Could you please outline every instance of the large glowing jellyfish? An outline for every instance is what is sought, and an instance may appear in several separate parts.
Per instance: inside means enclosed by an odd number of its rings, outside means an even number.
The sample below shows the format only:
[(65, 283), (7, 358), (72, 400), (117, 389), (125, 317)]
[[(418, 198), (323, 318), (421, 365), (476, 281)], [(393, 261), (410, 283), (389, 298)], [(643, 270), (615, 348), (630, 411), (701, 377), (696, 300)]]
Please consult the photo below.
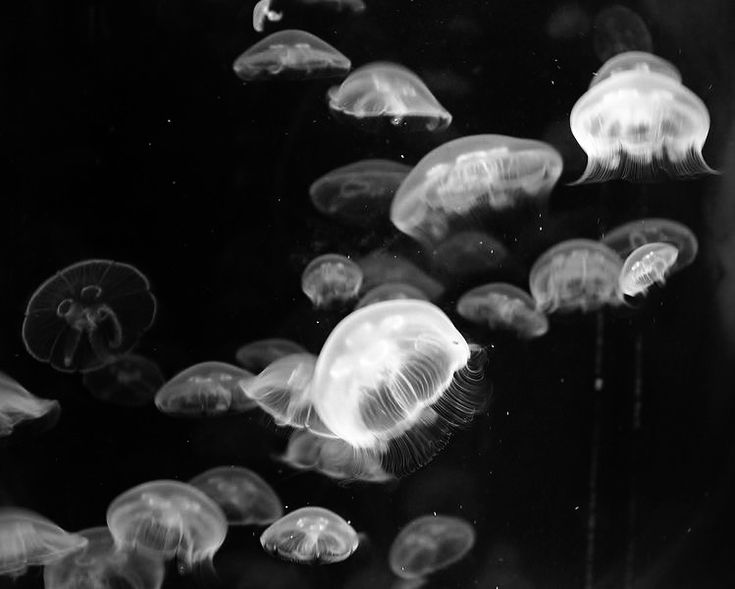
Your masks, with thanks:
[(543, 201), (559, 179), (563, 166), (561, 156), (553, 147), (540, 141), (497, 135), (475, 135), (449, 141), (430, 152), (416, 165), (397, 191), (391, 207), (391, 220), (398, 229), (420, 241), (434, 243), (443, 239), (448, 233), (451, 221), (457, 218), (506, 210), (524, 203)]
[(200, 564), (211, 566), (213, 556), (225, 540), (227, 529), (227, 519), (219, 506), (203, 492), (191, 485), (171, 480), (156, 480), (139, 485), (121, 494), (110, 505), (107, 511), (107, 523), (118, 549), (137, 550), (149, 557), (167, 560), (177, 558), (180, 568), (186, 570)]
[(160, 369), (156, 363), (144, 357), (134, 354), (126, 354), (116, 358), (111, 362), (96, 370), (83, 373), (83, 384), (92, 396), (102, 401), (125, 407), (139, 407), (153, 402), (156, 392), (163, 386), (165, 379)]
[(421, 290), (410, 284), (398, 282), (391, 282), (382, 284), (371, 289), (364, 294), (357, 303), (356, 308), (361, 308), (379, 302), (394, 300), (403, 300), (408, 299), (429, 301), (428, 297)]
[(28, 420), (35, 420), (49, 416), (53, 420), (60, 413), (60, 406), (58, 401), (39, 398), (33, 395), (12, 378), (0, 372), (0, 437), (9, 436), (17, 425)]
[(256, 473), (246, 468), (233, 466), (224, 466), (211, 469), (194, 477), (189, 483), (202, 491), (211, 498), (221, 507), (227, 518), (228, 524), (232, 526), (267, 525), (282, 517), (283, 513), (282, 503), (271, 486)]
[(587, 168), (576, 183), (602, 182), (620, 178), (632, 181), (649, 180), (660, 176), (687, 177), (715, 172), (705, 163), (701, 152), (709, 130), (710, 120), (708, 111), (702, 100), (681, 83), (681, 75), (674, 65), (650, 53), (631, 51), (614, 56), (605, 63), (591, 82), (589, 90), (574, 105), (570, 117), (571, 132), (588, 156)]
[(85, 538), (88, 542), (84, 548), (68, 555), (57, 562), (46, 565), (44, 572), (44, 589), (104, 589), (116, 587), (123, 587), (131, 589), (160, 589), (164, 578), (164, 563), (159, 559), (151, 558), (139, 552), (122, 550), (117, 549), (109, 529), (105, 527), (95, 527), (78, 532), (79, 536)]
[(260, 538), (263, 548), (268, 552), (286, 560), (306, 564), (329, 564), (346, 560), (357, 548), (360, 542), (357, 533), (346, 521), (332, 511), (319, 507), (305, 507), (293, 511), (277, 521), (264, 531)]
[(276, 22), (280, 21), (282, 19), (283, 13), (274, 11), (270, 9), (271, 0), (259, 0), (255, 5), (253, 9), (253, 13), (252, 17), (253, 27), (257, 32), (262, 32), (264, 29), (265, 21)]
[(254, 81), (274, 78), (295, 79), (338, 77), (345, 75), (351, 68), (350, 60), (329, 44), (310, 33), (300, 30), (282, 30), (268, 36), (249, 48), (234, 61), (233, 68), (237, 76), (244, 81)]
[(583, 239), (563, 241), (554, 246), (541, 255), (534, 264), (529, 275), (530, 291), (536, 303), (537, 309), (545, 313), (575, 311), (589, 312), (607, 305), (619, 305), (623, 299), (619, 289), (619, 276), (622, 265), (622, 261), (617, 253), (600, 242)]
[(355, 122), (375, 125), (387, 122), (395, 126), (433, 131), (441, 130), (449, 126), (453, 117), (436, 99), (423, 82), (411, 71), (400, 65), (384, 62), (374, 62), (361, 67), (350, 74), (340, 86), (331, 88), (328, 93), (329, 106), (334, 114)]
[(302, 346), (290, 340), (278, 338), (270, 338), (251, 342), (240, 347), (236, 353), (236, 358), (239, 364), (249, 371), (255, 374), (259, 373), (273, 362), (285, 356), (293, 354), (307, 353), (307, 350)]
[(135, 345), (140, 337), (152, 325), (156, 311), (156, 299), (150, 291), (148, 279), (133, 266), (109, 260), (95, 259), (79, 262), (61, 270), (38, 287), (28, 303), (22, 328), (22, 336), (27, 351), (37, 360), (49, 363), (58, 370), (67, 372), (93, 370), (112, 360), (116, 356), (126, 352)]
[(337, 303), (343, 303), (356, 297), (362, 284), (363, 278), (363, 273), (360, 266), (345, 256), (334, 254), (325, 254), (314, 259), (307, 265), (302, 274), (302, 290), (317, 308), (329, 307)]

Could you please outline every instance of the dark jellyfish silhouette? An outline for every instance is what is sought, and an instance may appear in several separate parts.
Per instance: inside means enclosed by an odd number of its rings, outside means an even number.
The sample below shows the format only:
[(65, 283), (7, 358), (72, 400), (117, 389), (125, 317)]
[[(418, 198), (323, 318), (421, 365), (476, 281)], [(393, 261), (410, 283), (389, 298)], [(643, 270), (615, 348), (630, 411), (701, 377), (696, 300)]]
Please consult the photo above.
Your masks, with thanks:
[(249, 371), (255, 374), (259, 373), (273, 362), (285, 356), (293, 354), (308, 353), (304, 347), (292, 341), (278, 338), (271, 338), (251, 342), (240, 347), (236, 353), (236, 359), (239, 364)]
[(139, 407), (152, 403), (157, 391), (163, 386), (165, 379), (158, 365), (151, 360), (136, 354), (126, 354), (116, 358), (99, 369), (83, 373), (83, 384), (93, 397), (105, 402), (126, 407)]
[(39, 398), (33, 395), (12, 378), (0, 372), (0, 438), (11, 435), (15, 427), (19, 424), (27, 421), (48, 418), (53, 422), (54, 418), (58, 418), (60, 407), (58, 401)]
[(500, 241), (487, 233), (479, 231), (463, 231), (454, 234), (441, 241), (432, 252), (432, 265), (434, 272), (440, 274), (444, 281), (456, 279), (462, 279), (485, 274), (502, 269), (504, 263), (508, 257), (508, 250)]
[(257, 32), (263, 32), (266, 20), (270, 22), (277, 22), (281, 20), (283, 16), (283, 12), (277, 12), (270, 9), (271, 0), (259, 0), (255, 5), (253, 9), (253, 13), (252, 17), (253, 27)]
[(366, 8), (366, 6), (363, 0), (298, 0), (301, 4), (313, 6), (318, 6), (328, 8), (339, 11), (347, 11), (355, 13), (363, 12)]
[(362, 287), (364, 291), (368, 291), (378, 286), (389, 283), (401, 283), (410, 284), (425, 294), (429, 300), (436, 300), (444, 293), (444, 286), (432, 277), (427, 274), (412, 262), (398, 254), (382, 250), (376, 250), (357, 261), (363, 273), (363, 282)]
[(363, 278), (363, 273), (360, 266), (345, 256), (334, 254), (325, 254), (316, 258), (309, 263), (302, 273), (302, 290), (317, 308), (324, 308), (339, 303), (344, 303), (356, 297), (362, 284)]
[(379, 285), (369, 290), (361, 297), (356, 306), (357, 309), (376, 303), (391, 300), (403, 300), (408, 299), (429, 301), (428, 297), (421, 290), (410, 284), (398, 282), (392, 282)]
[(133, 266), (109, 260), (92, 259), (80, 262), (63, 269), (43, 283), (31, 297), (28, 303), (22, 328), (22, 336), (27, 351), (37, 360), (50, 363), (57, 370), (68, 372), (94, 370), (131, 349), (153, 322), (156, 312), (156, 299), (150, 291), (148, 279)]
[(571, 40), (578, 39), (586, 35), (590, 27), (590, 20), (588, 15), (583, 8), (575, 3), (570, 2), (559, 6), (551, 13), (546, 23), (546, 32), (551, 39), (558, 40)]
[(594, 35), (594, 47), (596, 55), (603, 62), (621, 53), (632, 51), (653, 52), (653, 42), (648, 28), (642, 18), (629, 8), (619, 5), (613, 5), (605, 8), (596, 15), (593, 25)]

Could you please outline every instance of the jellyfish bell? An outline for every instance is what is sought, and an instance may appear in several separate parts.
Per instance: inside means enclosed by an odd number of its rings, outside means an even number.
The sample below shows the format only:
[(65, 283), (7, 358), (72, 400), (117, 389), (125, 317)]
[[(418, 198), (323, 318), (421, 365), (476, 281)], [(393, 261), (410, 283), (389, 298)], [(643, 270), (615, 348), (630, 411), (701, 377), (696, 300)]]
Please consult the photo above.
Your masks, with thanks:
[(363, 278), (363, 272), (358, 264), (346, 257), (338, 254), (325, 254), (314, 259), (307, 265), (302, 274), (302, 290), (317, 308), (324, 308), (340, 303), (344, 303), (356, 297), (362, 284)]
[(0, 371), (0, 438), (9, 436), (22, 424), (33, 425), (32, 429), (43, 431), (53, 426), (58, 420), (60, 412), (60, 405), (57, 400), (43, 399), (35, 396), (13, 379)]
[(363, 273), (363, 291), (368, 291), (378, 286), (389, 283), (402, 283), (409, 284), (423, 292), (428, 300), (435, 300), (441, 297), (445, 289), (443, 285), (408, 259), (398, 254), (384, 250), (376, 250), (357, 261)]
[(379, 302), (391, 300), (403, 300), (408, 299), (429, 301), (428, 297), (421, 290), (410, 284), (398, 282), (392, 282), (379, 285), (369, 290), (361, 297), (356, 306), (357, 309)]
[(462, 231), (453, 234), (439, 243), (432, 253), (432, 266), (435, 272), (441, 275), (443, 280), (447, 283), (478, 276), (502, 269), (510, 254), (504, 244), (488, 233), (481, 231)]
[(632, 252), (623, 265), (620, 275), (620, 289), (623, 295), (634, 297), (645, 294), (652, 285), (656, 284), (663, 285), (667, 275), (676, 262), (678, 251), (672, 244), (653, 242), (641, 246)]
[(289, 340), (280, 338), (270, 338), (251, 342), (240, 347), (236, 353), (236, 359), (239, 364), (249, 371), (255, 374), (259, 373), (273, 362), (285, 356), (295, 354), (308, 353), (306, 349), (301, 345)]
[(93, 397), (101, 401), (125, 407), (140, 407), (148, 404), (153, 401), (157, 391), (164, 385), (165, 379), (159, 367), (155, 362), (137, 354), (124, 354), (94, 371), (88, 371), (83, 374), (83, 384)]

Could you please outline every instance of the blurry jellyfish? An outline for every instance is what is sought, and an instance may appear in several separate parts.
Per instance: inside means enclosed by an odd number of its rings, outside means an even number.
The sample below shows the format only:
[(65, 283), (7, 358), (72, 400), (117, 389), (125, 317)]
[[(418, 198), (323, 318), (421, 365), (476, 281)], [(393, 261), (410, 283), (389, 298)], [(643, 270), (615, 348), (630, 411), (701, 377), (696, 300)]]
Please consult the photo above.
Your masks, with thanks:
[(259, 0), (254, 7), (252, 19), (254, 31), (261, 32), (264, 30), (264, 25), (266, 20), (273, 22), (277, 22), (282, 19), (283, 13), (272, 11), (270, 8), (271, 0)]
[(385, 62), (375, 62), (361, 67), (350, 74), (340, 86), (331, 88), (328, 93), (329, 106), (333, 113), (359, 123), (381, 123), (388, 120), (393, 126), (402, 126), (411, 129), (425, 129), (431, 131), (439, 131), (449, 126), (453, 117), (436, 99), (423, 82), (411, 71), (399, 65)]
[(391, 201), (400, 184), (410, 171), (410, 167), (393, 161), (380, 159), (373, 159), (360, 161), (333, 170), (315, 181), (310, 188), (310, 195), (315, 208), (325, 215), (336, 218), (350, 224), (363, 226), (380, 218), (387, 218)]
[(420, 241), (438, 242), (447, 236), (451, 218), (509, 209), (522, 203), (543, 201), (559, 179), (563, 166), (561, 157), (555, 149), (544, 142), (498, 135), (474, 135), (447, 142), (430, 152), (416, 165), (397, 191), (391, 206), (391, 220), (398, 229)]
[(635, 296), (646, 293), (649, 287), (656, 283), (660, 285), (665, 284), (665, 279), (669, 271), (675, 264), (678, 254), (677, 248), (670, 244), (654, 242), (644, 245), (633, 251), (625, 261), (620, 276), (620, 289), (623, 294), (629, 296)]
[(436, 300), (444, 293), (444, 286), (410, 261), (399, 255), (388, 251), (376, 250), (358, 261), (363, 273), (363, 290), (368, 291), (380, 285), (391, 283), (402, 283), (409, 284), (424, 293), (429, 300)]
[(701, 151), (709, 131), (710, 121), (708, 110), (700, 98), (682, 84), (680, 73), (672, 64), (652, 54), (632, 51), (614, 56), (605, 63), (591, 82), (589, 90), (577, 101), (570, 114), (570, 124), (573, 135), (588, 157), (587, 167), (575, 184), (607, 181), (618, 178), (633, 181), (644, 181), (664, 175), (683, 177), (715, 173), (704, 161)]
[(253, 81), (273, 78), (294, 79), (337, 77), (345, 75), (350, 69), (351, 64), (348, 58), (326, 42), (307, 32), (299, 30), (281, 30), (263, 39), (249, 48), (234, 61), (233, 68), (237, 76), (244, 81)]
[(167, 560), (176, 557), (182, 570), (190, 569), (195, 565), (211, 565), (213, 557), (224, 541), (227, 531), (227, 520), (219, 506), (203, 492), (191, 485), (171, 480), (156, 480), (139, 485), (121, 494), (111, 503), (107, 511), (107, 523), (118, 549), (139, 551), (149, 557)]
[(86, 389), (96, 398), (102, 401), (125, 407), (138, 407), (146, 405), (152, 402), (158, 390), (163, 386), (165, 379), (160, 369), (156, 363), (144, 357), (134, 354), (126, 354), (116, 358), (111, 362), (96, 370), (83, 373), (83, 383)]
[(537, 310), (535, 302), (529, 294), (519, 288), (507, 283), (492, 283), (474, 288), (462, 295), (457, 305), (457, 311), (460, 316), (474, 323), (484, 324), (493, 329), (504, 329), (512, 331), (522, 338), (533, 338), (542, 336), (548, 331), (549, 325), (547, 318), (543, 313)]
[(405, 579), (413, 579), (423, 577), (445, 568), (462, 559), (472, 548), (475, 542), (475, 532), (473, 527), (461, 518), (442, 515), (427, 515), (415, 519), (403, 528), (392, 543), (389, 554), (389, 565), (394, 574)]
[(14, 508), (0, 508), (0, 574), (15, 577), (23, 575), (29, 566), (43, 566), (54, 562), (73, 552), (82, 549), (89, 541), (82, 536), (68, 533), (45, 518), (31, 511)]
[(298, 0), (305, 5), (317, 5), (331, 8), (339, 11), (346, 10), (355, 13), (363, 12), (366, 7), (363, 0)]
[(594, 35), (594, 46), (595, 52), (599, 59), (604, 62), (616, 55), (631, 51), (651, 52), (653, 48), (653, 42), (648, 28), (642, 18), (629, 8), (619, 5), (613, 5), (607, 7), (598, 13), (593, 23)]
[(428, 301), (428, 297), (419, 289), (407, 283), (394, 282), (382, 284), (373, 288), (364, 294), (357, 304), (356, 309), (362, 308), (375, 303), (392, 300), (403, 300), (407, 299)]
[(223, 362), (203, 362), (187, 368), (168, 381), (156, 394), (155, 403), (160, 411), (169, 415), (189, 417), (222, 415), (226, 413), (247, 411), (255, 407), (255, 403), (243, 396), (239, 382), (253, 378), (251, 373), (241, 368)]
[(57, 400), (42, 399), (33, 395), (12, 378), (0, 372), (0, 437), (9, 436), (17, 425), (28, 420), (34, 420), (48, 416), (53, 423), (60, 411), (60, 406)]
[(568, 3), (557, 7), (551, 14), (548, 19), (546, 25), (546, 31), (550, 38), (557, 40), (571, 40), (576, 38), (580, 38), (587, 34), (590, 25), (587, 13), (578, 5), (574, 3)]
[(357, 264), (345, 256), (334, 254), (326, 254), (316, 258), (310, 262), (304, 270), (302, 276), (302, 290), (317, 308), (323, 308), (331, 306), (337, 303), (343, 303), (356, 297), (362, 284), (363, 272)]
[(148, 279), (131, 265), (107, 260), (94, 259), (79, 262), (61, 270), (42, 284), (31, 297), (28, 303), (22, 328), (22, 336), (27, 351), (39, 361), (48, 362), (58, 370), (68, 372), (94, 370), (131, 349), (153, 322), (156, 311), (156, 301), (149, 289)]
[(264, 531), (260, 538), (263, 548), (268, 552), (286, 560), (304, 564), (329, 564), (346, 560), (357, 548), (360, 542), (357, 533), (346, 521), (332, 511), (319, 507), (304, 507), (291, 512), (277, 521)]
[(79, 536), (85, 538), (88, 542), (84, 548), (68, 555), (57, 562), (47, 565), (44, 570), (44, 581), (45, 589), (103, 589), (117, 587), (123, 587), (131, 589), (160, 589), (164, 578), (164, 566), (161, 560), (148, 557), (141, 553), (132, 551), (118, 550), (109, 529), (105, 527), (95, 527), (78, 532)]
[(605, 305), (619, 305), (622, 299), (619, 289), (619, 276), (622, 265), (622, 261), (616, 252), (599, 242), (583, 239), (575, 239), (562, 242), (550, 248), (538, 258), (531, 269), (529, 277), (530, 289), (538, 310), (545, 313), (574, 311), (578, 310), (584, 312), (596, 310)]
[(473, 231), (462, 231), (442, 240), (432, 253), (432, 264), (435, 271), (442, 274), (445, 280), (449, 278), (457, 279), (480, 275), (501, 269), (509, 254), (505, 246), (497, 239), (485, 232)]
[(293, 354), (307, 353), (307, 350), (297, 343), (284, 339), (273, 338), (251, 342), (239, 348), (236, 353), (236, 358), (239, 364), (254, 374), (260, 373), (265, 368), (273, 362), (285, 356)]

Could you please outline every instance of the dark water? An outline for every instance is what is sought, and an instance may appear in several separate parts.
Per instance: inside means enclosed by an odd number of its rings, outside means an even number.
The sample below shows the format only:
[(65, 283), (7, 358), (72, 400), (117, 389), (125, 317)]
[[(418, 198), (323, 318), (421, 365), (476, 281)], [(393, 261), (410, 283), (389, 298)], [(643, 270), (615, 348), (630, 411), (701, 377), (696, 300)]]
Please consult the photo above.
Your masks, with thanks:
[[(646, 185), (617, 182), (569, 188), (584, 167), (585, 157), (568, 130), (569, 111), (601, 64), (590, 23), (605, 3), (368, 0), (362, 15), (273, 1), (286, 15), (265, 29), (303, 28), (332, 43), (357, 65), (383, 59), (406, 65), (425, 80), (455, 119), (446, 132), (371, 134), (332, 119), (324, 95), (334, 80), (242, 84), (231, 71), (232, 59), (262, 36), (251, 29), (251, 4), (225, 0), (44, 2), (31, 0), (1, 7), (0, 129), (3, 223), (0, 239), (0, 367), (37, 395), (59, 400), (63, 411), (55, 429), (0, 448), (0, 504), (33, 509), (69, 531), (104, 524), (109, 501), (135, 484), (154, 479), (186, 480), (221, 463), (249, 466), (272, 484), (289, 510), (306, 505), (328, 506), (368, 538), (352, 559), (325, 568), (284, 564), (261, 552), (258, 529), (232, 529), (213, 562), (221, 587), (389, 587), (395, 580), (387, 567), (386, 552), (399, 529), (414, 517), (434, 512), (462, 516), (476, 527), (477, 541), (467, 558), (429, 579), (428, 588), (735, 587), (732, 561), (735, 487), (735, 233), (733, 40), (734, 10), (726, 0), (630, 2), (649, 29), (655, 53), (675, 63), (685, 82), (707, 105), (712, 121), (704, 158), (724, 175)], [(315, 255), (335, 251), (355, 257), (386, 247), (427, 265), (416, 245), (390, 227), (347, 228), (315, 212), (307, 195), (310, 182), (332, 168), (372, 156), (413, 163), (452, 137), (489, 132), (544, 139), (561, 151), (566, 169), (542, 219), (543, 231), (511, 224), (496, 230), (515, 260), (500, 278), (524, 286), (528, 268), (547, 247), (571, 237), (597, 239), (609, 228), (643, 216), (663, 216), (688, 224), (700, 241), (696, 263), (653, 292), (638, 311), (553, 317), (549, 334), (530, 343), (462, 325), (469, 337), (488, 347), (492, 403), (429, 464), (396, 483), (340, 485), (318, 474), (293, 472), (270, 459), (285, 446), (287, 435), (259, 413), (203, 420), (171, 420), (151, 406), (134, 409), (99, 402), (83, 388), (80, 375), (64, 375), (28, 356), (20, 336), (26, 302), (37, 286), (57, 270), (86, 258), (107, 258), (132, 263), (148, 276), (159, 303), (157, 319), (136, 350), (157, 362), (167, 377), (198, 361), (234, 361), (234, 351), (245, 342), (266, 337), (289, 337), (316, 353), (344, 313), (315, 311), (300, 290), (300, 272)], [(163, 587), (218, 586), (209, 576), (181, 576), (170, 566)], [(461, 285), (450, 283), (438, 305), (452, 316)], [(43, 574), (34, 568), (15, 585), (40, 588)]]

